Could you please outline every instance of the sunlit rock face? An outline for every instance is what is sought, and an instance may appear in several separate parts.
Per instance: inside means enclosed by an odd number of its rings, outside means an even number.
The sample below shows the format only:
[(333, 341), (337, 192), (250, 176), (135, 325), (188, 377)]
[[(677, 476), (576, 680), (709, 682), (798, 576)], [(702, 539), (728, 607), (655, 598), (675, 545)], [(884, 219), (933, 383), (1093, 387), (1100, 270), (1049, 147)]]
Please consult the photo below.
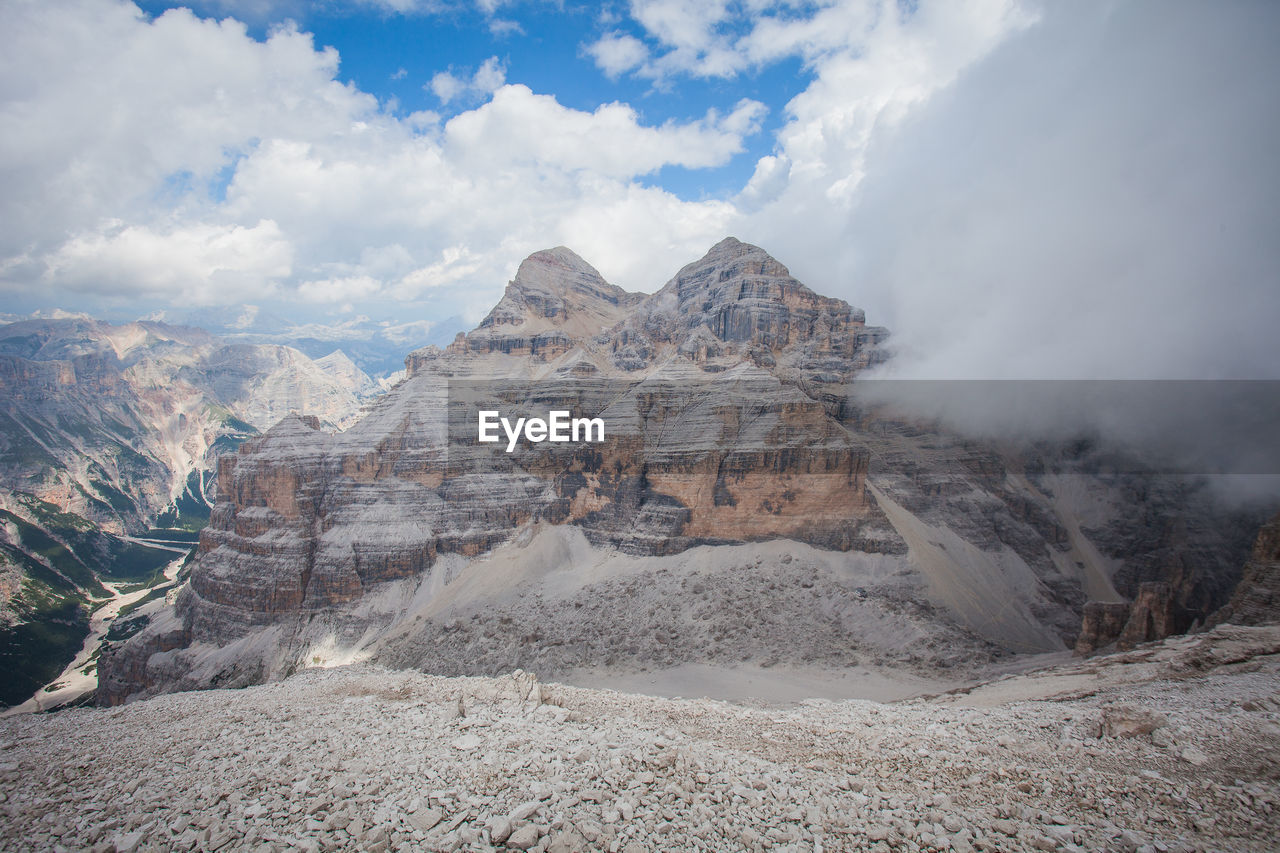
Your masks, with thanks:
[[(858, 659), (885, 666), (929, 669), (976, 666), (1004, 653), (1062, 650), (1075, 642), (1085, 601), (1130, 598), (1182, 544), (1182, 535), (1132, 524), (1133, 491), (1126, 480), (1075, 474), (1072, 454), (1040, 450), (1034, 459), (861, 405), (848, 392), (861, 371), (884, 360), (885, 329), (867, 326), (862, 311), (809, 290), (762, 249), (729, 238), (649, 295), (624, 292), (565, 247), (538, 252), (524, 261), (498, 304), (479, 326), (444, 349), (430, 347), (408, 354), (406, 377), (345, 432), (329, 433), (302, 418), (288, 418), (220, 463), (221, 490), (192, 575), (167, 617), (103, 657), (101, 698), (108, 703), (159, 691), (252, 683), (323, 663), (367, 659), (455, 674), (534, 669), (543, 677), (595, 665), (644, 667), (702, 661), (845, 665)], [(476, 443), (476, 412), (485, 405), (528, 417), (561, 408), (603, 420), (603, 441), (555, 445), (521, 440), (513, 449)], [(1186, 585), (1228, 571), (1236, 540), (1189, 496), (1151, 488), (1138, 503), (1198, 514), (1192, 564), (1179, 564)]]
[[(845, 551), (887, 531), (859, 532), (876, 514), (865, 493), (868, 452), (814, 399), (745, 356), (754, 347), (786, 360), (812, 345), (831, 353), (854, 347), (849, 330), (863, 328), (861, 314), (842, 302), (814, 295), (759, 248), (727, 240), (653, 297), (627, 293), (603, 280), (593, 268), (564, 247), (537, 253), (524, 262), (501, 300), (476, 330), (447, 349), (409, 356), (409, 377), (354, 428), (332, 436), (297, 418), (289, 418), (221, 464), (225, 493), (205, 534), (191, 592), (203, 600), (269, 618), (275, 613), (321, 609), (357, 600), (372, 585), (428, 571), (442, 552), (473, 556), (489, 550), (527, 522), (573, 523), (585, 528), (591, 541), (640, 553), (674, 553), (698, 544), (754, 541), (781, 537)], [(493, 390), (509, 399), (522, 386), (527, 400), (553, 393), (577, 411), (608, 412), (606, 441), (546, 456), (521, 452), (514, 465), (449, 467), (445, 397), (450, 379), (476, 383), (493, 376)], [(723, 301), (739, 319), (721, 325), (723, 346), (710, 371), (681, 353), (680, 346), (702, 325), (686, 318), (670, 325), (683, 330), (651, 348), (645, 370), (623, 370), (609, 363), (617, 336), (626, 334), (632, 315), (670, 320), (661, 308), (687, 275), (721, 282), (721, 286), (686, 294), (703, 306)]]
[(256, 430), (266, 430), (292, 411), (317, 416), (330, 429), (344, 427), (358, 419), (364, 402), (379, 389), (340, 352), (316, 361), (286, 346), (231, 343), (198, 329), (145, 321), (116, 325), (86, 318), (19, 321), (0, 327), (0, 492), (26, 492), (115, 532), (138, 532), (187, 490), (201, 500), (215, 456)]

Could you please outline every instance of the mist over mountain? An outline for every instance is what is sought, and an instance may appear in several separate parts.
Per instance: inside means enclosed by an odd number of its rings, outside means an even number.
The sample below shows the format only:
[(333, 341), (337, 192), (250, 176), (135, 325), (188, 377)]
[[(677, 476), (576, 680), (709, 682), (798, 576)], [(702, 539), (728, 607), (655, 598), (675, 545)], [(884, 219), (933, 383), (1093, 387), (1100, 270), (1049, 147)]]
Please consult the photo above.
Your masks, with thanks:
[[(346, 432), (330, 433), (291, 417), (220, 461), (221, 490), (188, 583), (146, 629), (105, 656), (99, 700), (112, 703), (170, 690), (257, 683), (317, 665), (363, 659), (444, 674), (496, 674), (518, 667), (587, 684), (637, 671), (672, 672), (697, 663), (729, 674), (743, 667), (879, 672), (970, 673), (1011, 655), (1069, 649), (1081, 634), (1086, 602), (1156, 601), (1142, 590), (1158, 584), (1170, 632), (1204, 622), (1231, 594), (1260, 521), (1262, 508), (1225, 507), (1198, 479), (1171, 475), (1123, 452), (1060, 437), (1028, 446), (981, 438), (858, 398), (859, 376), (885, 360), (888, 330), (867, 325), (862, 311), (809, 290), (764, 250), (729, 237), (650, 294), (623, 291), (564, 246), (536, 253), (523, 262), (499, 302), (474, 330), (449, 344), (410, 353), (407, 376)], [(489, 406), (528, 415), (556, 406), (602, 418), (606, 440), (597, 445), (530, 445), (492, 453), (475, 443), (476, 411)]]

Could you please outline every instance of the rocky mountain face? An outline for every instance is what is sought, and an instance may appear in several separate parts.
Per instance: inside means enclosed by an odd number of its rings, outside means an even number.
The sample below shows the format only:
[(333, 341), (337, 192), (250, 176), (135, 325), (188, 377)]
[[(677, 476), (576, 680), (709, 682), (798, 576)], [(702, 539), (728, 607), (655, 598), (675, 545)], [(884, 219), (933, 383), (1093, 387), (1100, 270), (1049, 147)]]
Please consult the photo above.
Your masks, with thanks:
[(331, 429), (351, 424), (377, 386), (339, 352), (317, 362), (288, 347), (229, 343), (198, 329), (147, 322), (114, 325), (87, 318), (14, 322), (0, 327), (0, 546), (0, 660), (10, 682), (27, 684), (26, 676), (38, 662), (74, 654), (87, 629), (82, 604), (108, 594), (99, 581), (147, 582), (173, 554), (148, 550), (122, 538), (158, 525), (197, 530), (204, 525), (214, 498), (214, 460), (294, 410), (318, 415)]
[[(495, 310), (470, 334), (408, 355), (406, 377), (345, 432), (326, 433), (315, 420), (288, 418), (218, 463), (221, 487), (190, 578), (172, 609), (102, 660), (99, 699), (109, 704), (158, 691), (263, 682), (314, 665), (367, 659), (444, 674), (494, 674), (522, 666), (545, 677), (687, 664), (907, 668), (962, 671), (1011, 653), (1063, 650), (1076, 640), (1085, 602), (1132, 599), (1146, 581), (1168, 582), (1178, 618), (1202, 618), (1227, 599), (1247, 543), (1244, 521), (1224, 515), (1192, 484), (1090, 473), (1078, 446), (1029, 451), (970, 440), (861, 401), (849, 392), (861, 370), (884, 360), (886, 333), (845, 302), (814, 294), (762, 249), (729, 238), (650, 295), (625, 293), (564, 247), (537, 253), (524, 261)], [(525, 416), (560, 408), (603, 421), (604, 440), (596, 443), (482, 445), (476, 441), (476, 412), (488, 408)]]
[(1164, 582), (1148, 582), (1141, 585), (1133, 602), (1110, 602), (1090, 601), (1085, 605), (1081, 629), (1074, 650), (1079, 655), (1088, 655), (1112, 646), (1121, 650), (1127, 650), (1144, 643), (1160, 640), (1185, 630), (1185, 626), (1178, 626), (1178, 611), (1175, 604), (1171, 584)]
[(1243, 575), (1230, 600), (1210, 619), (1210, 624), (1231, 623), (1247, 625), (1257, 625), (1280, 622), (1280, 514), (1270, 520), (1260, 531), (1249, 559), (1243, 568)]
[(28, 492), (115, 531), (135, 530), (181, 496), (193, 471), (212, 468), (210, 448), (227, 449), (225, 438), (241, 438), (267, 428), (291, 411), (317, 415), (334, 428), (346, 427), (358, 417), (363, 399), (377, 390), (372, 381), (337, 352), (319, 363), (287, 347), (227, 343), (198, 329), (143, 322), (115, 326), (91, 319), (23, 321), (0, 327), (0, 457), (3, 461), (0, 486), (13, 492)]
[[(1179, 588), (1176, 583), (1156, 581), (1141, 583), (1132, 602), (1089, 602), (1085, 607), (1081, 631), (1075, 649), (1077, 654), (1087, 655), (1112, 646), (1122, 650), (1177, 634), (1200, 625), (1187, 625), (1189, 611), (1184, 600), (1178, 600)], [(1280, 622), (1280, 515), (1262, 526), (1248, 560), (1229, 600), (1202, 623), (1210, 627), (1224, 623), (1259, 625)]]

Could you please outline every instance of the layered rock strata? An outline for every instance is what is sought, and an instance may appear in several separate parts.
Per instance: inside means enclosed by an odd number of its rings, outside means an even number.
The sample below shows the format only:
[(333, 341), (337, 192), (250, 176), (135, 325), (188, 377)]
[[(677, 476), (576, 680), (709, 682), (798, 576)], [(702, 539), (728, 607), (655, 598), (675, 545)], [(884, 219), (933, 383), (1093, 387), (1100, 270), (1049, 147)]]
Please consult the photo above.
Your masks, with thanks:
[[(331, 434), (291, 417), (220, 464), (223, 487), (191, 578), (167, 620), (103, 656), (103, 702), (162, 690), (251, 683), (322, 663), (366, 658), (450, 673), (494, 673), (524, 664), (544, 676), (592, 666), (650, 667), (702, 660), (838, 666), (853, 659), (934, 669), (979, 664), (1003, 653), (1057, 651), (1074, 641), (1087, 598), (1134, 596), (1137, 584), (1112, 585), (1129, 563), (1117, 554), (1191, 553), (1185, 578), (1213, 576), (1217, 568), (1167, 539), (1125, 526), (1131, 482), (1072, 475), (1078, 466), (1070, 454), (1036, 459), (867, 407), (850, 398), (849, 385), (865, 367), (883, 361), (884, 330), (866, 326), (862, 311), (809, 290), (763, 250), (729, 238), (650, 295), (625, 293), (564, 247), (537, 253), (523, 263), (500, 302), (479, 327), (444, 349), (429, 347), (406, 358), (407, 377), (346, 432)], [(514, 449), (476, 443), (476, 412), (488, 406), (514, 416), (560, 407), (605, 422), (604, 441), (561, 445), (519, 441)], [(638, 583), (657, 596), (624, 626)], [(1184, 500), (1156, 487), (1138, 506)], [(1217, 551), (1198, 529), (1190, 538), (1207, 554)], [(159, 652), (157, 634), (186, 642)], [(757, 603), (746, 612), (738, 592), (748, 589)]]
[(1124, 632), (1130, 616), (1131, 606), (1128, 602), (1112, 602), (1090, 601), (1084, 606), (1081, 629), (1075, 645), (1075, 654), (1080, 655), (1090, 655), (1113, 644)]
[(1112, 646), (1123, 651), (1144, 643), (1157, 641), (1187, 630), (1186, 614), (1179, 611), (1175, 602), (1172, 585), (1164, 582), (1148, 582), (1141, 585), (1134, 601), (1121, 603), (1089, 602), (1084, 609), (1081, 631), (1075, 646), (1076, 655), (1087, 655)]

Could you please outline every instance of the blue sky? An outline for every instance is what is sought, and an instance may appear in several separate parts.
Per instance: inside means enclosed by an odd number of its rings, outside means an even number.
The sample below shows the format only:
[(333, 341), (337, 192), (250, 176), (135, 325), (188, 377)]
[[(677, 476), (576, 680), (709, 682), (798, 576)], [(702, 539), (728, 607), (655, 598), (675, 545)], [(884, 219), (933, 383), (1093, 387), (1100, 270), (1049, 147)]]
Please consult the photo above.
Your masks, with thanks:
[(727, 234), (764, 246), (813, 289), (847, 300), (893, 331), (900, 375), (1029, 376), (1280, 376), (1273, 319), (1280, 314), (1279, 171), (1272, 156), (1280, 124), (1279, 60), (1280, 5), (1262, 0), (1215, 5), (1194, 0), (734, 0), (628, 0), (605, 5), (506, 0), (206, 0), (187, 6), (123, 0), (10, 0), (0, 11), (0, 316), (58, 309), (122, 318), (252, 305), (274, 315), (327, 324), (478, 321), (498, 299), (521, 259), (537, 249), (567, 244), (623, 288), (651, 292)]
[[(745, 186), (759, 157), (772, 153), (775, 135), (785, 121), (785, 104), (808, 85), (814, 74), (799, 57), (789, 56), (743, 69), (731, 78), (684, 75), (678, 80), (660, 80), (628, 73), (610, 74), (597, 65), (588, 48), (603, 36), (622, 34), (653, 45), (661, 44), (627, 13), (627, 4), (522, 3), (500, 6), (489, 14), (473, 4), (459, 4), (436, 11), (401, 13), (374, 5), (274, 4), (240, 8), (235, 4), (142, 2), (137, 5), (152, 15), (187, 5), (216, 18), (237, 12), (255, 39), (264, 40), (273, 28), (290, 21), (313, 35), (317, 47), (333, 46), (341, 56), (339, 79), (375, 96), (387, 109), (402, 117), (419, 110), (433, 110), (447, 119), (479, 104), (483, 95), (471, 91), (445, 102), (431, 90), (431, 79), (442, 72), (469, 78), (487, 62), (496, 61), (507, 81), (525, 84), (536, 92), (551, 93), (567, 108), (588, 111), (614, 101), (631, 104), (645, 125), (695, 120), (713, 109), (728, 112), (745, 96), (769, 107), (759, 132), (743, 138), (743, 150), (721, 166), (697, 169), (669, 166), (642, 178), (643, 183), (659, 186), (686, 200), (729, 197)], [(726, 21), (721, 31), (744, 34), (749, 18)]]

